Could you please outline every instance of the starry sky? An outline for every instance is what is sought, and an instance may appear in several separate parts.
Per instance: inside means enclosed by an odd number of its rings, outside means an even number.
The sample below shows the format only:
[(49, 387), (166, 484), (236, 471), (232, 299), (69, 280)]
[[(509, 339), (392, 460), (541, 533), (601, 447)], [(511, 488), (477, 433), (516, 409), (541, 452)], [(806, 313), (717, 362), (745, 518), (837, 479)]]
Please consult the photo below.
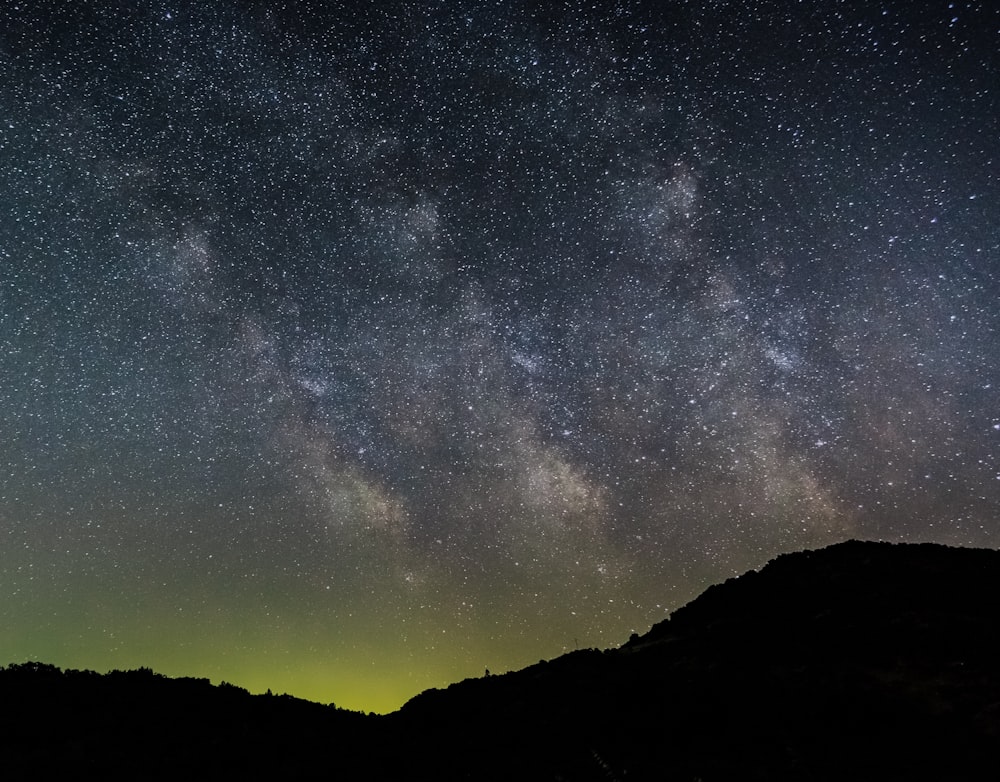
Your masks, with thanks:
[(1000, 7), (989, 0), (545, 2), (93, 1), (4, 3), (0, 23), (0, 664), (31, 659), (99, 671), (143, 667), (387, 712), (424, 688), (526, 665), (579, 647), (619, 645), (707, 587), (783, 553), (855, 537), (1000, 546)]

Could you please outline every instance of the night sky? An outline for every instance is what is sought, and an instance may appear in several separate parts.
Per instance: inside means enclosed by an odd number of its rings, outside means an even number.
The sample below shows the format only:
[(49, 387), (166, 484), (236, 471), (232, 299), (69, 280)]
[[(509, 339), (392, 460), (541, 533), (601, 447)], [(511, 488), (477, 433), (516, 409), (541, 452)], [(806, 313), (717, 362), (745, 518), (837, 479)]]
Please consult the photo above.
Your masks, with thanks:
[(990, 0), (545, 2), (10, 2), (0, 12), (0, 664), (31, 659), (102, 671), (143, 666), (373, 711), (391, 710), (422, 689), (588, 647), (618, 645), (713, 584), (786, 552), (856, 537), (1000, 547), (1000, 6)]

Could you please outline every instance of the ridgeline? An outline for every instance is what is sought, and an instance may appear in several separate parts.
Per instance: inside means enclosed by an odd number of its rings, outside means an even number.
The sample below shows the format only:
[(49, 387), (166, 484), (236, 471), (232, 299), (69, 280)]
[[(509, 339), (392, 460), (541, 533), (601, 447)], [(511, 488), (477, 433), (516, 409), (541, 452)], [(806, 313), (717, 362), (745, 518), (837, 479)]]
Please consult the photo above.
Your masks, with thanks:
[(199, 679), (169, 679), (147, 670), (99, 674), (25, 662), (0, 669), (0, 764), (5, 778), (198, 779), (219, 778), (415, 780), (957, 780), (987, 779), (1000, 768), (1000, 552), (919, 544), (892, 544), (851, 541), (821, 550), (780, 556), (764, 568), (715, 586), (664, 621), (615, 650), (581, 650), (514, 672), (466, 681), (420, 694), (390, 716), (364, 715), (285, 696), (251, 695), (240, 688)]

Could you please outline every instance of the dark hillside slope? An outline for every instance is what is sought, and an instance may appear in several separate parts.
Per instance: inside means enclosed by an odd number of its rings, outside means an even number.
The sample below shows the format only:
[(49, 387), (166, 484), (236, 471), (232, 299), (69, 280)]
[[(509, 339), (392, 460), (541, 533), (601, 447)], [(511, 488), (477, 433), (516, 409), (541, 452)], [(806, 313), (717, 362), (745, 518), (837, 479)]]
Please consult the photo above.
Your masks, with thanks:
[(0, 779), (20, 780), (37, 779), (167, 780), (186, 779), (314, 779), (317, 770), (329, 770), (343, 746), (359, 753), (370, 717), (286, 696), (254, 695), (231, 685), (214, 686), (206, 679), (170, 679), (146, 669), (99, 674), (88, 671), (62, 671), (51, 665), (28, 663), (0, 669)]
[(4, 778), (49, 778), (55, 773), (125, 779), (228, 778), (436, 780), (944, 780), (994, 779), (1000, 766), (1000, 552), (916, 545), (849, 542), (822, 550), (782, 556), (760, 570), (714, 587), (645, 634), (612, 651), (583, 650), (512, 673), (467, 681), (419, 695), (392, 716), (367, 717), (285, 697), (253, 696), (231, 686), (214, 687), (200, 680), (170, 680), (147, 671), (100, 675), (33, 664), (0, 670), (0, 764)]
[(760, 570), (716, 586), (620, 650), (580, 652), (506, 676), (468, 682), (417, 697), (392, 718), (405, 725), (399, 737), (420, 736), (419, 726), (433, 725), (452, 750), (412, 741), (406, 754), (431, 764), (434, 752), (452, 777), (566, 779), (983, 779), (983, 768), (1000, 769), (1000, 552), (916, 545), (849, 542), (819, 551), (784, 555)]

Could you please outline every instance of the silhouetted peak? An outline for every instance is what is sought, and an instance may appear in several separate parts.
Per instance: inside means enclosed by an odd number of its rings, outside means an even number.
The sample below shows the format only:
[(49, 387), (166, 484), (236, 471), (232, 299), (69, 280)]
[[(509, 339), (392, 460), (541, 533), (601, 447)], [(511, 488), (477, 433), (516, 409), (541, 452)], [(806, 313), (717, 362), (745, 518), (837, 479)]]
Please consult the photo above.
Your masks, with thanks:
[(214, 686), (202, 679), (168, 679), (145, 669), (102, 676), (34, 662), (0, 669), (0, 750), (11, 778), (93, 775), (159, 779), (247, 776), (289, 779), (333, 775), (367, 779), (504, 780), (842, 780), (981, 779), (1000, 762), (1000, 552), (919, 545), (852, 541), (820, 550), (782, 555), (762, 568), (713, 587), (640, 637), (612, 650), (583, 649), (518, 671), (469, 680), (418, 695), (393, 716), (370, 718), (289, 698), (254, 696), (232, 685)]
[(912, 544), (852, 540), (817, 550), (782, 554), (760, 569), (709, 587), (703, 594), (651, 628), (649, 632), (625, 644), (629, 647), (663, 640), (697, 628), (703, 629), (720, 622), (740, 621), (745, 623), (803, 621), (835, 611), (852, 614), (858, 622), (865, 617), (877, 622), (905, 610), (956, 612), (971, 609), (978, 611), (1000, 610), (1000, 595), (994, 587), (1000, 567), (1000, 551), (950, 547), (932, 543)]

